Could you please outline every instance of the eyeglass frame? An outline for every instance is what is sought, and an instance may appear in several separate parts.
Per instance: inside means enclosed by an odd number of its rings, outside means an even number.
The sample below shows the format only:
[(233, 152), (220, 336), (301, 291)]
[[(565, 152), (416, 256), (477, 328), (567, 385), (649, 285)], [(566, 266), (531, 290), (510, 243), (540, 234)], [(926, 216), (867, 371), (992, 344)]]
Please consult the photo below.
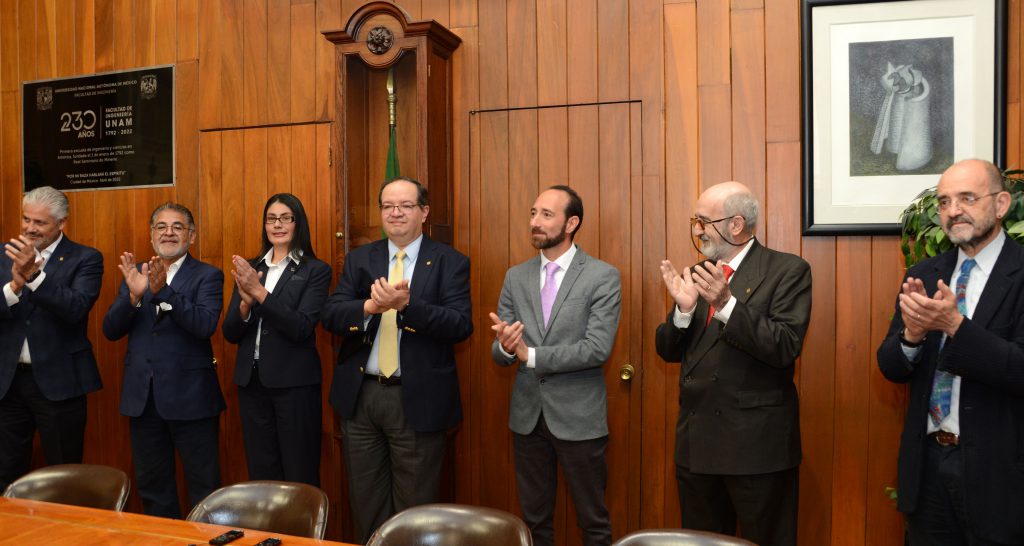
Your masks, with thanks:
[(279, 222), (283, 225), (288, 225), (296, 223), (297, 219), (295, 215), (284, 215), (280, 216), (266, 216), (264, 219), (264, 225), (275, 225)]
[[(958, 206), (965, 207), (972, 207), (983, 198), (995, 196), (1007, 190), (1001, 190), (992, 193), (976, 196), (969, 192), (961, 195), (960, 197), (952, 196), (936, 197), (937, 209), (941, 211), (946, 211), (956, 202)], [(942, 200), (948, 201), (944, 204)]]
[(169, 227), (171, 229), (172, 233), (180, 235), (188, 231), (194, 231), (194, 226), (187, 226), (184, 224), (177, 222), (169, 224), (161, 222), (151, 226), (151, 231), (158, 233), (165, 233)]
[(405, 214), (411, 214), (415, 208), (423, 209), (425, 205), (417, 203), (404, 203), (402, 204), (379, 204), (378, 207), (382, 214), (389, 216), (393, 214), (396, 209), (400, 209)]
[(711, 225), (715, 228), (716, 232), (718, 228), (713, 225), (719, 222), (726, 220), (730, 220), (740, 215), (735, 214), (730, 216), (714, 220), (704, 220), (698, 217), (690, 217), (690, 227), (692, 232), (693, 227), (699, 223), (702, 231), (706, 231), (706, 225)]

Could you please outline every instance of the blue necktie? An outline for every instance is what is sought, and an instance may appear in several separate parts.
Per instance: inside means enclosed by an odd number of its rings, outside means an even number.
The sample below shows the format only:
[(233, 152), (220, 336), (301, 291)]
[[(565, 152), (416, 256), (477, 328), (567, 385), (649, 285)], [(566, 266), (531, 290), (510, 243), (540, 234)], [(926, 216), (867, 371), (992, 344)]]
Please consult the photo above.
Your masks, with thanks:
[[(929, 413), (934, 425), (938, 427), (941, 422), (950, 412), (952, 386), (955, 375), (945, 371), (937, 370), (934, 377), (930, 400)], [(956, 302), (958, 310), (963, 316), (967, 317), (966, 296), (966, 290), (971, 271), (976, 264), (975, 259), (968, 259), (961, 264), (960, 274), (956, 282), (955, 289)]]

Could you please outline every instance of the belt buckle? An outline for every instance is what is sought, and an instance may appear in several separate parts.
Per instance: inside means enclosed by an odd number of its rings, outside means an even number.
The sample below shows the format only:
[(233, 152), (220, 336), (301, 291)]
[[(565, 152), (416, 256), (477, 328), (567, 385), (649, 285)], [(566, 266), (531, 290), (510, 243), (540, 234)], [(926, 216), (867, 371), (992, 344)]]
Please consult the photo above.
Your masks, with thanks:
[(946, 431), (941, 430), (934, 433), (934, 437), (937, 443), (942, 447), (957, 446), (959, 445), (959, 439), (956, 434)]

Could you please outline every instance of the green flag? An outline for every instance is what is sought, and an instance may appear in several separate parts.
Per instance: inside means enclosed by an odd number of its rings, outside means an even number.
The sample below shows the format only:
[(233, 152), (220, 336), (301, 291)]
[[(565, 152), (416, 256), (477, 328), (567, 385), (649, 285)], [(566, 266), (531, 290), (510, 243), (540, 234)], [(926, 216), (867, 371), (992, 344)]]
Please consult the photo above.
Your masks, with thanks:
[(400, 176), (399, 160), (398, 159), (396, 145), (396, 126), (392, 123), (390, 126), (390, 136), (385, 171), (385, 180), (390, 180), (396, 177)]

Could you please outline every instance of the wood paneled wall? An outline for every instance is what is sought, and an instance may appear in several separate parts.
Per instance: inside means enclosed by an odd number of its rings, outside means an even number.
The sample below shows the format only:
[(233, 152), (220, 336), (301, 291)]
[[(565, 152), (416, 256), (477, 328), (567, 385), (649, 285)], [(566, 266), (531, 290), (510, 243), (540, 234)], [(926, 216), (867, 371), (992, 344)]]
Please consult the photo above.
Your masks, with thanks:
[[(877, 371), (873, 354), (886, 329), (902, 268), (895, 237), (801, 237), (800, 232), (800, 83), (799, 0), (410, 0), (398, 2), (415, 19), (435, 19), (463, 38), (454, 58), (455, 245), (472, 258), (476, 334), (458, 350), (466, 419), (453, 438), (453, 500), (516, 510), (509, 434), (505, 426), (511, 375), (490, 363), (487, 312), (494, 308), (505, 268), (529, 256), (526, 213), (538, 188), (562, 181), (582, 189), (589, 215), (578, 240), (586, 251), (614, 262), (622, 270), (629, 320), (622, 323), (616, 353), (640, 370), (630, 387), (611, 393), (630, 397), (628, 417), (613, 415), (628, 432), (613, 457), (629, 467), (611, 469), (630, 476), (615, 533), (679, 524), (672, 462), (678, 367), (663, 364), (653, 351), (653, 333), (669, 305), (656, 268), (664, 256), (681, 265), (695, 260), (686, 222), (702, 189), (730, 178), (746, 182), (764, 203), (758, 238), (771, 247), (799, 254), (811, 263), (814, 277), (813, 320), (798, 369), (805, 459), (801, 469), (800, 543), (810, 545), (877, 545), (901, 543), (901, 520), (882, 490), (895, 482), (896, 447), (905, 399), (904, 388), (887, 383)], [(126, 420), (117, 411), (124, 344), (104, 341), (98, 326), (120, 282), (113, 258), (122, 251), (148, 252), (147, 215), (158, 203), (171, 198), (192, 207), (201, 227), (196, 255), (223, 268), (232, 253), (253, 254), (258, 245), (258, 212), (269, 193), (286, 189), (300, 195), (314, 221), (317, 254), (341, 260), (334, 234), (340, 227), (330, 153), (334, 92), (333, 50), (319, 32), (341, 27), (363, 0), (0, 0), (0, 228), (5, 239), (18, 232), (20, 200), (20, 82), (167, 63), (177, 64), (176, 187), (73, 193), (68, 236), (99, 248), (107, 258), (103, 292), (91, 316), (93, 337), (106, 388), (90, 397), (87, 460), (131, 469)], [(231, 373), (234, 349), (219, 337), (215, 340), (229, 409), (223, 416), (222, 462), (227, 483), (245, 478)], [(1020, 62), (1021, 0), (1010, 0), (1008, 165), (1021, 166)], [(323, 482), (334, 503), (330, 536), (351, 538), (333, 414), (325, 412)], [(469, 116), (469, 110), (639, 99), (643, 107), (608, 106)], [(608, 369), (609, 386), (616, 386), (618, 360)], [(566, 543), (576, 543), (573, 532), (560, 532)], [(320, 342), (326, 359), (330, 340)]]

